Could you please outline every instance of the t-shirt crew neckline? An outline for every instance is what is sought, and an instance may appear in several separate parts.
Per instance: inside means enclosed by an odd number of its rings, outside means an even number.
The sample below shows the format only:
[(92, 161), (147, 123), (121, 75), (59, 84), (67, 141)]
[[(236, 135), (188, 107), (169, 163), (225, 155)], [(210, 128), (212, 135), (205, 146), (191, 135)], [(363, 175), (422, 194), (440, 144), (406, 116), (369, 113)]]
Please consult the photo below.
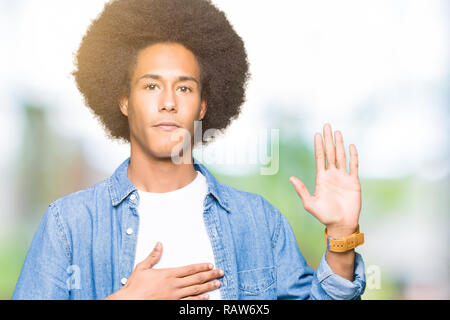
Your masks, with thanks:
[(188, 193), (192, 190), (195, 190), (196, 185), (201, 182), (202, 175), (201, 173), (197, 171), (197, 175), (195, 179), (185, 186), (181, 188), (172, 191), (160, 193), (152, 192), (148, 192), (138, 189), (138, 192), (145, 198), (150, 199), (150, 198), (155, 200), (158, 199), (176, 197), (182, 195), (180, 194)]

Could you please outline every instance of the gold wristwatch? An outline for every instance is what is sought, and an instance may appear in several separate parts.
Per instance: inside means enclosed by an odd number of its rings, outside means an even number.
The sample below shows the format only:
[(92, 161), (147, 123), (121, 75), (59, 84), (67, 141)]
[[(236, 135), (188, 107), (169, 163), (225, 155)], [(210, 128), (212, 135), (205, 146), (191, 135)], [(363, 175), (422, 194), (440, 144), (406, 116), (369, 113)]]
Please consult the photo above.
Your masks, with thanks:
[(328, 251), (337, 252), (345, 252), (350, 250), (364, 243), (364, 233), (359, 233), (359, 224), (356, 231), (356, 232), (344, 238), (337, 239), (331, 237), (327, 235), (327, 229), (325, 229), (325, 238)]

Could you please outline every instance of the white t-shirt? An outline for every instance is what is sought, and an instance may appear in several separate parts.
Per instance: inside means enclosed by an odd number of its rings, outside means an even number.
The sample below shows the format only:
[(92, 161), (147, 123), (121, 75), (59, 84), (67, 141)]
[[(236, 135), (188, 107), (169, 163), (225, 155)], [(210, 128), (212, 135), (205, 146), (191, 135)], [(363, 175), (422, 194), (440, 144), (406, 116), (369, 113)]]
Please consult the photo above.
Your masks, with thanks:
[[(139, 218), (139, 226), (134, 267), (148, 256), (154, 248), (158, 240), (163, 244), (162, 256), (158, 262), (153, 268), (169, 268), (201, 263), (211, 263), (216, 267), (212, 248), (203, 217), (205, 196), (207, 192), (207, 182), (205, 177), (197, 170), (197, 177), (189, 184), (179, 189), (164, 193), (155, 193), (138, 190), (140, 199), (138, 208)], [(220, 288), (208, 292), (211, 300), (221, 300)]]

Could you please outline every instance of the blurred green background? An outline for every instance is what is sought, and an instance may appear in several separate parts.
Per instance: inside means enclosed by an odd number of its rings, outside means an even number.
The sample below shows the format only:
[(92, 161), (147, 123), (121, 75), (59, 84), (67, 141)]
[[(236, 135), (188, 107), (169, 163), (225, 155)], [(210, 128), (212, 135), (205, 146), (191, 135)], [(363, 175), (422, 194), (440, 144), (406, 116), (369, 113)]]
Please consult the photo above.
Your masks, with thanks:
[[(226, 131), (224, 137), (204, 150), (212, 155), (221, 148), (240, 145), (245, 150), (261, 141), (270, 157), (270, 129), (279, 129), (279, 169), (274, 175), (261, 175), (259, 170), (266, 164), (222, 163), (205, 164), (219, 180), (236, 188), (262, 195), (285, 215), (293, 227), (299, 247), (311, 267), (316, 268), (325, 249), (322, 225), (306, 211), (288, 178), (293, 175), (301, 179), (313, 194), (315, 185), (314, 132), (321, 132), (324, 122), (330, 122), (334, 130), (343, 131), (347, 155), (349, 143), (354, 143), (358, 148), (363, 201), (360, 224), (366, 243), (355, 250), (363, 256), (366, 269), (367, 285), (363, 299), (450, 299), (449, 210), (450, 154), (449, 150), (450, 90), (448, 1), (339, 1), (301, 1), (259, 2), (260, 15), (250, 25), (247, 14), (254, 9), (251, 1), (212, 1), (223, 9), (245, 42), (248, 50), (252, 76), (242, 114)], [(85, 106), (69, 74), (73, 69), (72, 55), (91, 20), (101, 11), (105, 1), (2, 1), (0, 5), (0, 32), (8, 47), (0, 53), (1, 140), (0, 185), (3, 206), (0, 219), (0, 299), (10, 299), (35, 230), (48, 205), (59, 197), (85, 188), (108, 177), (129, 154), (129, 146), (107, 140), (102, 129)], [(256, 132), (261, 128), (268, 132), (266, 139)]]

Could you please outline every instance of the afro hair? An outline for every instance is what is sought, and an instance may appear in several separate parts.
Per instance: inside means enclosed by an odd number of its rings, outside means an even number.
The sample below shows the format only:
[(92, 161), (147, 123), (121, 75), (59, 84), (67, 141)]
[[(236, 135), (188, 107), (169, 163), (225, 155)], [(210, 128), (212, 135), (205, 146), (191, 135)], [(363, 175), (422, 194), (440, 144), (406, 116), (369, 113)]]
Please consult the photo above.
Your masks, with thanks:
[(225, 14), (212, 4), (210, 0), (115, 0), (105, 4), (104, 9), (88, 28), (74, 57), (75, 70), (71, 73), (74, 77), (78, 89), (82, 95), (85, 103), (99, 120), (110, 138), (130, 142), (130, 131), (127, 117), (120, 112), (119, 101), (121, 96), (130, 94), (130, 80), (135, 68), (139, 51), (159, 42), (177, 42), (193, 52), (200, 66), (202, 91), (201, 95), (207, 102), (208, 110), (202, 121), (202, 134), (210, 128), (224, 130), (241, 113), (241, 106), (244, 102), (247, 82), (250, 76), (246, 52), (243, 41), (226, 18)]

